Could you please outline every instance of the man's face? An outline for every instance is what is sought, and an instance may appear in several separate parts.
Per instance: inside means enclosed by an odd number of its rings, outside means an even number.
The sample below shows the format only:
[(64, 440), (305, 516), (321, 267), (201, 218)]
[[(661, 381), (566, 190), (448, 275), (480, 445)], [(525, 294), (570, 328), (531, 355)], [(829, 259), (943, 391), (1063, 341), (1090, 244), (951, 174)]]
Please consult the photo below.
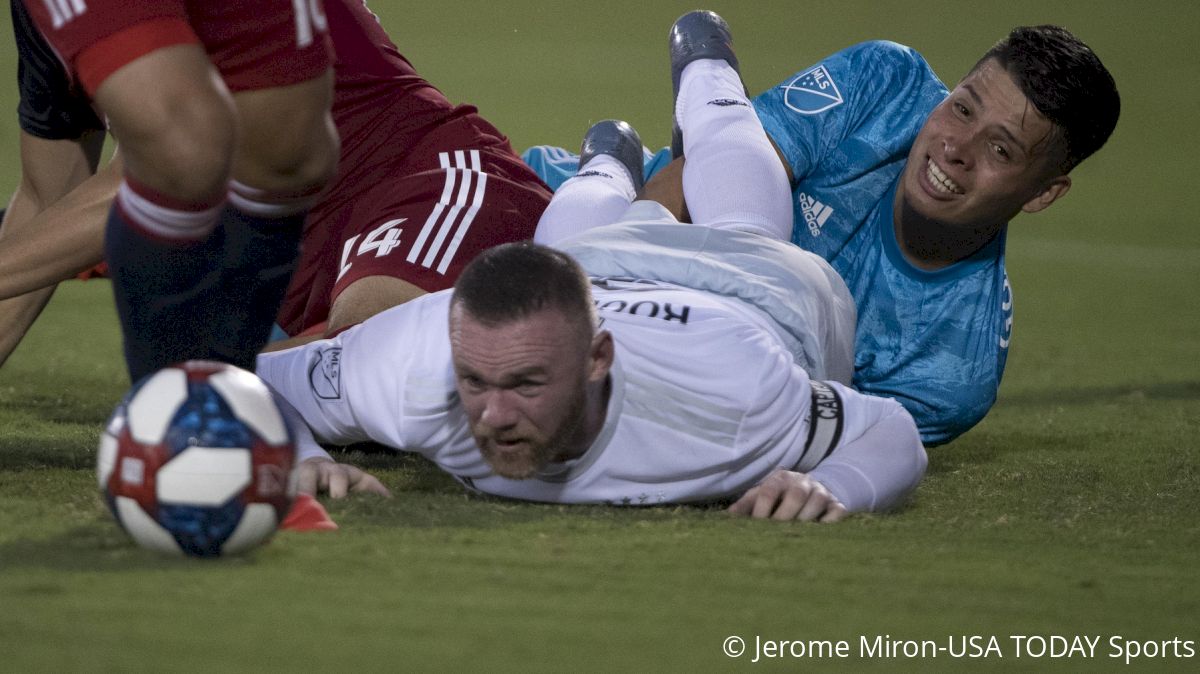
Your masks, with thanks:
[(559, 310), (547, 310), (498, 326), (489, 326), (475, 320), (457, 304), (451, 310), (450, 335), (458, 392), (466, 411), (474, 439), (486, 461), (499, 476), (517, 479), (532, 477), (577, 438), (584, 414), (589, 366), (589, 343)]
[(921, 217), (960, 228), (987, 229), (1006, 222), (1022, 210), (1032, 212), (1043, 209), (1064, 193), (1071, 183), (1057, 168), (1058, 149), (1053, 124), (1032, 105), (1011, 77), (995, 60), (989, 60), (970, 73), (933, 112), (919, 133), (910, 152), (899, 189), (906, 206)]

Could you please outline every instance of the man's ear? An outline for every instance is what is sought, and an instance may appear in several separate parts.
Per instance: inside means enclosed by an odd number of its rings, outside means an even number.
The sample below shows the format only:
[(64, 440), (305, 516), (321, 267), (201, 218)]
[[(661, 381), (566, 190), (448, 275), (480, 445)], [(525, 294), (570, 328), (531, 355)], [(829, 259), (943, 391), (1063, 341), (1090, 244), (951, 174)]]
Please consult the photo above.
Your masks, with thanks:
[(599, 382), (604, 380), (607, 376), (614, 360), (614, 342), (610, 333), (606, 330), (601, 330), (593, 337), (590, 349), (588, 378), (588, 382)]
[(1027, 213), (1036, 213), (1048, 207), (1068, 192), (1072, 183), (1071, 178), (1067, 175), (1062, 175), (1052, 179), (1041, 191), (1023, 205), (1022, 210)]

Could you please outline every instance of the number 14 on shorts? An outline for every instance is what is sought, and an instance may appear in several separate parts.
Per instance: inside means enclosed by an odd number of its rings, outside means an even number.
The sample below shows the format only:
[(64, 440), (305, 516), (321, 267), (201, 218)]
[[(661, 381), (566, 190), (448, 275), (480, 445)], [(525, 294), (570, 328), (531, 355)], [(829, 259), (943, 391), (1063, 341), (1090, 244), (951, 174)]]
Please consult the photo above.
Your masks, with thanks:
[[(375, 257), (384, 257), (400, 244), (400, 237), (403, 230), (399, 225), (405, 222), (408, 218), (400, 218), (385, 222), (369, 233), (358, 246), (356, 255), (363, 255), (375, 250)], [(338, 278), (340, 279), (349, 270), (352, 265), (350, 258), (357, 242), (361, 235), (357, 234), (344, 242), (340, 263)]]

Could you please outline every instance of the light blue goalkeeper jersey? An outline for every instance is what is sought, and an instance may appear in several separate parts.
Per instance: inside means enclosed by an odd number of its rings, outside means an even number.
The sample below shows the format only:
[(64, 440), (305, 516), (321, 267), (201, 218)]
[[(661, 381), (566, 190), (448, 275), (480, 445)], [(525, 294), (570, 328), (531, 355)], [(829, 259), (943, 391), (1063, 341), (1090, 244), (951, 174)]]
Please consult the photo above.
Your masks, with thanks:
[[(895, 190), (913, 140), (932, 110), (949, 92), (917, 51), (891, 42), (874, 41), (852, 46), (791, 77), (753, 100), (767, 131), (786, 156), (793, 173), (794, 222), (792, 242), (825, 258), (845, 280), (859, 308), (853, 385), (863, 392), (895, 398), (915, 417), (926, 444), (946, 443), (975, 425), (993, 405), (1005, 364), (1012, 324), (1012, 300), (1004, 265), (1004, 233), (969, 258), (933, 273), (909, 265), (897, 246), (893, 218)], [(576, 171), (577, 156), (557, 148), (534, 147), (523, 157), (554, 189)], [(669, 150), (646, 154), (647, 176), (670, 161)]]

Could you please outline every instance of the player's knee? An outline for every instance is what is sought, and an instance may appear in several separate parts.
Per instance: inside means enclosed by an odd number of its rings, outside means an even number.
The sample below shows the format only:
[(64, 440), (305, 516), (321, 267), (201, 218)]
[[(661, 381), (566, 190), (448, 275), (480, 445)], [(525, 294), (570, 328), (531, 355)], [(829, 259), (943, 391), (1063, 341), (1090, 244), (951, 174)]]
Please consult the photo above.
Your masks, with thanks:
[(231, 168), (238, 130), (237, 115), (233, 100), (202, 51), (190, 44), (155, 51), (124, 66), (104, 81), (97, 91), (97, 102), (106, 113), (124, 155), (127, 171), (140, 182), (168, 195), (188, 201), (206, 200), (224, 192)]
[(189, 126), (182, 128), (168, 140), (166, 146), (161, 154), (164, 158), (159, 168), (174, 186), (174, 192), (182, 197), (203, 198), (208, 195), (223, 194), (231, 172), (234, 149), (236, 145), (236, 122), (232, 114), (222, 114), (218, 111), (193, 116), (188, 122)]
[(204, 201), (224, 193), (231, 169), (237, 133), (233, 109), (216, 102), (179, 107), (161, 115), (159, 119), (142, 124), (136, 131), (128, 131), (120, 137), (128, 171), (141, 182), (175, 198), (187, 201)]

